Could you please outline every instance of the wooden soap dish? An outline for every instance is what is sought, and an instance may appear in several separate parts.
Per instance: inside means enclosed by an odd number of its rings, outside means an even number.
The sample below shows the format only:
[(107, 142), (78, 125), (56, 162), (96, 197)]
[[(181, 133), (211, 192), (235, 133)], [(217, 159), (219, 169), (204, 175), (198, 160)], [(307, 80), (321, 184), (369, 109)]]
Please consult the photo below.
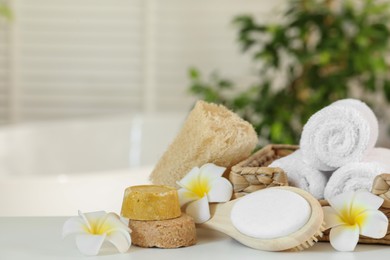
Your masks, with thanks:
[[(286, 236), (269, 239), (262, 239), (249, 236), (242, 233), (235, 227), (230, 216), (235, 205), (241, 201), (246, 199), (246, 197), (239, 198), (226, 203), (214, 204), (210, 205), (212, 218), (199, 226), (219, 231), (228, 235), (246, 246), (256, 249), (267, 251), (293, 251), (302, 250), (311, 246), (315, 243), (322, 234), (324, 229), (323, 224), (323, 212), (320, 204), (312, 195), (305, 191), (294, 187), (274, 187), (268, 189), (275, 189), (289, 191), (298, 194), (306, 200), (310, 206), (311, 212), (307, 222), (298, 230)], [(275, 216), (275, 218), (279, 218), (288, 217), (289, 212), (285, 212), (284, 216)], [(250, 195), (259, 195), (266, 190), (261, 190)], [(265, 227), (268, 223), (259, 223), (258, 228)], [(255, 207), (260, 205), (252, 205)], [(248, 212), (244, 214), (252, 214)]]

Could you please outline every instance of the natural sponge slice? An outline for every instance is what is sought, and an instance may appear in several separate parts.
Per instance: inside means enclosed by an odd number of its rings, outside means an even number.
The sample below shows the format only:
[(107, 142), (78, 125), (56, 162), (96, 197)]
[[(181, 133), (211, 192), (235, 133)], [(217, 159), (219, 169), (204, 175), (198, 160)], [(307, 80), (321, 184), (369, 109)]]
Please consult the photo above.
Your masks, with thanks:
[(180, 217), (181, 213), (177, 190), (171, 187), (159, 185), (141, 185), (139, 186), (132, 186), (127, 188), (124, 195), (121, 213), (122, 216), (133, 220), (165, 220)]
[(196, 230), (194, 220), (189, 216), (183, 213), (182, 216), (178, 218), (168, 220), (152, 221), (145, 221), (129, 220), (129, 226), (132, 231), (131, 233), (132, 243), (138, 246), (143, 247), (175, 248), (189, 246), (196, 243)]
[(236, 164), (249, 156), (255, 147), (258, 141), (257, 135), (251, 124), (243, 120), (237, 115), (221, 105), (212, 104), (202, 101), (198, 101), (188, 117), (181, 130), (173, 142), (168, 149), (163, 155), (157, 164), (151, 175), (151, 181), (155, 184), (162, 184), (172, 186), (176, 186), (176, 182), (184, 177), (193, 167), (200, 166), (206, 163), (211, 163), (228, 168)]

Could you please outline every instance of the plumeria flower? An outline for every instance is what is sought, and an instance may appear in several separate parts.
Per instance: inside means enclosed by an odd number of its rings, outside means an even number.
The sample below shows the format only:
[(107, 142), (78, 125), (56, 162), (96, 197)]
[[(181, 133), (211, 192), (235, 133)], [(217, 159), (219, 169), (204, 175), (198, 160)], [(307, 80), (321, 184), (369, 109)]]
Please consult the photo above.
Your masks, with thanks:
[(359, 239), (359, 234), (362, 235), (373, 238), (381, 238), (385, 236), (388, 228), (388, 220), (384, 213), (378, 210), (384, 200), (381, 198), (366, 191), (359, 191), (357, 192), (347, 192), (336, 196), (328, 200), (331, 207), (327, 206), (323, 208), (326, 228), (331, 228), (330, 235), (330, 243), (337, 251), (354, 251)]
[(88, 255), (97, 255), (104, 241), (107, 241), (114, 245), (119, 252), (123, 253), (127, 251), (131, 244), (130, 229), (120, 220), (119, 216), (114, 213), (107, 213), (103, 211), (84, 213), (80, 211), (78, 213), (79, 217), (72, 217), (65, 222), (63, 228), (63, 238), (74, 233), (76, 236), (76, 244), (81, 253)]
[(191, 170), (186, 176), (177, 183), (181, 188), (178, 191), (180, 204), (185, 207), (185, 212), (194, 218), (195, 223), (202, 223), (208, 220), (210, 216), (209, 202), (228, 202), (231, 198), (233, 189), (231, 183), (225, 178), (222, 175), (226, 168), (218, 166), (214, 164), (209, 163), (204, 165), (200, 168), (196, 167)]

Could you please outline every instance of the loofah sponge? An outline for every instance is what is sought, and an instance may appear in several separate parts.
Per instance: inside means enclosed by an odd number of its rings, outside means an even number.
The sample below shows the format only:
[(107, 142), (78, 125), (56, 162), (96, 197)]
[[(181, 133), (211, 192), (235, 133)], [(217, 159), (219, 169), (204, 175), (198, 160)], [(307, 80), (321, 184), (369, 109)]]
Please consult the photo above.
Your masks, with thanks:
[(151, 181), (155, 184), (159, 184), (177, 187), (176, 181), (181, 179), (194, 167), (203, 165), (207, 163), (213, 163), (219, 166), (227, 167), (228, 169), (249, 156), (255, 147), (258, 141), (257, 135), (251, 124), (245, 121), (222, 105), (211, 104), (203, 101), (198, 101), (193, 109), (190, 113), (181, 130), (173, 142), (168, 149), (163, 155), (157, 164), (151, 175)]

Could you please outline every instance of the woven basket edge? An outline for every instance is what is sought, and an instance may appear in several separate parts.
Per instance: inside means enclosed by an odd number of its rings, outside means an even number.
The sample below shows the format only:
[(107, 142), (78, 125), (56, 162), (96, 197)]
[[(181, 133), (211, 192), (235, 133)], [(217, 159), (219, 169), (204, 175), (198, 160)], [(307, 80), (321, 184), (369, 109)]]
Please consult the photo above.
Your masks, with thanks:
[(258, 156), (271, 150), (284, 149), (295, 151), (300, 147), (298, 145), (280, 144), (268, 144), (255, 152), (246, 159), (233, 166), (232, 165), (231, 171), (238, 172), (239, 172), (241, 168), (248, 167), (246, 166), (242, 166), (244, 165), (253, 160), (253, 159), (258, 157)]

